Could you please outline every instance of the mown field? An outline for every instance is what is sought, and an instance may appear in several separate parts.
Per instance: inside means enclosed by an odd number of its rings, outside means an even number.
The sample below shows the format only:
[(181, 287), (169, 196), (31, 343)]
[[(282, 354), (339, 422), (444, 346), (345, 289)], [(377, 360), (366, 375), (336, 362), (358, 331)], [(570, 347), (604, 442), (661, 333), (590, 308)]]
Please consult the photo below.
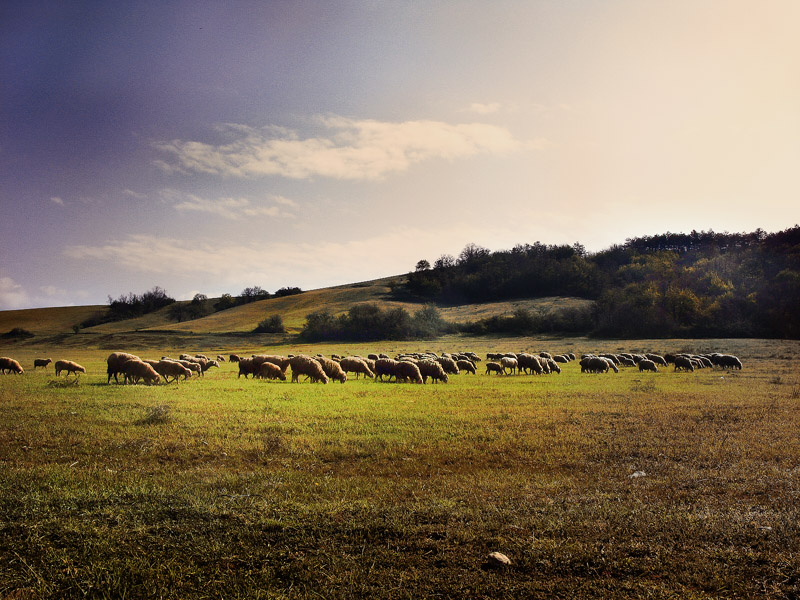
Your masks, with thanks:
[[(742, 372), (644, 373), (625, 368), (618, 374), (586, 375), (572, 362), (557, 376), (453, 376), (447, 385), (392, 384), (361, 380), (327, 386), (237, 379), (235, 365), (226, 364), (199, 379), (163, 387), (106, 385), (105, 361), (110, 349), (129, 350), (120, 336), (114, 348), (75, 345), (49, 349), (26, 343), (0, 345), (0, 355), (17, 357), (27, 370), (23, 376), (0, 375), (0, 598), (797, 598), (800, 588), (800, 343), (765, 340), (599, 341), (583, 339), (446, 339), (433, 342), (275, 346), (269, 353), (358, 353), (411, 350), (690, 351), (725, 350), (738, 354), (745, 364)], [(213, 353), (264, 351), (250, 342), (208, 337), (180, 338), (180, 349), (166, 338), (136, 338), (136, 353), (147, 359), (182, 351)], [(89, 370), (74, 385), (31, 366), (35, 356), (76, 360)], [(510, 556), (511, 567), (489, 570), (484, 561), (492, 550)]]

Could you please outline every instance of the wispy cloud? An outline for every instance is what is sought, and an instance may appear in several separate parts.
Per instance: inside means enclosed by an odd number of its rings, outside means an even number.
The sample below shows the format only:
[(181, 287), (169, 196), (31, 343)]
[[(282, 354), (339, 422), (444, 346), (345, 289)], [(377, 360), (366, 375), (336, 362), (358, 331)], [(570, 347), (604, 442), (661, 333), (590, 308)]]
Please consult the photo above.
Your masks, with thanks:
[(60, 197), (56, 196), (52, 196), (50, 199), (51, 202), (58, 205), (63, 206), (65, 205), (64, 200)]
[(495, 102), (490, 103), (474, 103), (470, 104), (468, 108), (466, 108), (464, 112), (470, 112), (483, 115), (495, 113), (499, 111), (502, 107), (501, 103)]
[(173, 202), (175, 209), (181, 212), (195, 212), (211, 214), (231, 220), (237, 220), (247, 217), (276, 217), (293, 218), (294, 214), (286, 208), (296, 208), (296, 203), (290, 199), (280, 196), (273, 197), (270, 203), (258, 203), (246, 198), (228, 198), (208, 199), (175, 190), (162, 190), (161, 195), (165, 200)]
[(141, 193), (139, 193), (130, 189), (124, 189), (122, 193), (126, 196), (136, 199), (146, 199), (148, 195)]
[(0, 277), (0, 310), (7, 310), (25, 307), (29, 304), (29, 296), (22, 286), (9, 277)]
[(172, 156), (172, 161), (160, 160), (155, 163), (166, 171), (199, 172), (240, 177), (276, 175), (294, 179), (304, 179), (317, 176), (351, 180), (377, 180), (392, 172), (401, 172), (420, 162), (437, 158), (451, 160), (466, 158), (482, 153), (501, 154), (515, 151), (526, 147), (504, 128), (482, 123), (451, 124), (435, 121), (382, 122), (373, 120), (355, 120), (342, 117), (320, 118), (320, 123), (330, 136), (301, 138), (296, 132), (276, 127), (258, 129), (236, 124), (222, 125), (224, 132), (236, 138), (228, 144), (214, 145), (196, 141), (175, 140), (155, 143), (157, 149)]

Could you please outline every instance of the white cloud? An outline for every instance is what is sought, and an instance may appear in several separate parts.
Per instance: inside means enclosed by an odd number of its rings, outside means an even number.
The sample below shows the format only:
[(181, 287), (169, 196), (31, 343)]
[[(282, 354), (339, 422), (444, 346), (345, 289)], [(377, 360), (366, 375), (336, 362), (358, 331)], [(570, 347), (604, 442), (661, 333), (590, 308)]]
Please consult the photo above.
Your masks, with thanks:
[(342, 117), (320, 118), (321, 125), (331, 134), (327, 137), (312, 137), (301, 139), (296, 132), (274, 127), (258, 129), (236, 124), (220, 126), (224, 132), (235, 135), (235, 140), (227, 144), (215, 145), (194, 141), (177, 140), (155, 143), (156, 148), (173, 156), (174, 162), (159, 160), (155, 164), (169, 172), (198, 172), (241, 177), (276, 175), (294, 179), (303, 179), (320, 176), (338, 179), (363, 180), (380, 179), (389, 173), (406, 171), (414, 164), (436, 158), (452, 160), (470, 157), (481, 153), (500, 154), (516, 151), (526, 147), (504, 128), (482, 123), (451, 124), (434, 121), (409, 121), (398, 123), (350, 119)]
[(500, 103), (495, 102), (491, 103), (472, 103), (465, 111), (483, 115), (495, 113), (499, 111), (502, 107)]
[(231, 220), (238, 220), (245, 217), (295, 217), (292, 213), (282, 207), (288, 207), (293, 208), (297, 206), (296, 202), (281, 196), (272, 197), (273, 204), (269, 205), (256, 203), (246, 198), (228, 198), (208, 199), (175, 190), (162, 190), (161, 195), (165, 200), (172, 201), (176, 210), (183, 212), (195, 212), (212, 214)]
[(123, 190), (123, 194), (129, 197), (136, 199), (146, 199), (148, 195), (140, 193), (131, 190), (127, 188)]
[(9, 277), (0, 277), (0, 310), (7, 310), (23, 308), (29, 305), (29, 298), (27, 293), (22, 286)]
[(50, 198), (50, 201), (55, 204), (62, 206), (65, 204), (62, 198), (55, 196), (54, 196)]

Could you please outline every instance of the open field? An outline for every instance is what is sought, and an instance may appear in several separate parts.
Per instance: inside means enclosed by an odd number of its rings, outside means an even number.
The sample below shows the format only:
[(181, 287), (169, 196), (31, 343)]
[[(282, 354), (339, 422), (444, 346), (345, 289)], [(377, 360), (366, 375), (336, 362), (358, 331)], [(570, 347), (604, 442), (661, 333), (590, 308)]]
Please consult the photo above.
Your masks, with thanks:
[[(726, 350), (741, 356), (742, 372), (640, 373), (630, 368), (606, 375), (582, 375), (576, 362), (566, 365), (561, 376), (453, 376), (447, 385), (392, 384), (361, 380), (327, 386), (237, 379), (235, 366), (227, 363), (200, 379), (167, 386), (107, 386), (104, 357), (135, 340), (139, 356), (153, 358), (183, 350), (208, 354), (263, 351), (250, 337), (78, 336), (56, 350), (21, 342), (0, 344), (0, 354), (19, 359), (27, 373), (0, 377), (0, 598), (102, 597), (127, 598), (418, 598), (797, 597), (800, 593), (800, 343), (764, 340), (599, 341), (582, 338), (525, 339), (447, 338), (431, 342), (270, 346), (269, 353), (355, 353), (429, 350), (670, 351)], [(74, 359), (90, 371), (74, 385), (31, 366), (36, 356)], [(514, 563), (503, 571), (484, 568), (485, 555), (494, 550), (507, 554)]]

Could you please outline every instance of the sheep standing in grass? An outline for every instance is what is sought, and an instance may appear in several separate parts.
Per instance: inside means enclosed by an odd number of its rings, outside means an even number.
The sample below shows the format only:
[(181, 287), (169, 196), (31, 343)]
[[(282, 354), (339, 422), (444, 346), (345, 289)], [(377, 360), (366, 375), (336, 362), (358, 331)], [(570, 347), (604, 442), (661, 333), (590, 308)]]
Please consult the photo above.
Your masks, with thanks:
[(290, 364), (290, 357), (279, 355), (255, 355), (252, 357), (256, 372), (258, 367), (265, 362), (269, 362), (278, 366), (285, 374)]
[(415, 363), (405, 361), (401, 361), (397, 363), (395, 374), (396, 381), (401, 382), (410, 381), (414, 383), (422, 384), (423, 380), (419, 368)]
[(238, 363), (240, 359), (240, 357), (236, 354), (230, 354), (229, 357), (229, 362), (234, 363)]
[(655, 362), (649, 359), (644, 359), (639, 362), (638, 366), (640, 372), (646, 371), (659, 372)]
[(741, 360), (737, 357), (733, 355), (721, 355), (717, 357), (717, 363), (715, 363), (725, 369), (735, 369), (742, 370), (742, 364)]
[(539, 357), (526, 353), (517, 354), (518, 370), (527, 373), (529, 370), (531, 373), (542, 374), (543, 372), (541, 361)]
[(513, 374), (517, 372), (518, 368), (518, 360), (507, 356), (503, 356), (500, 363), (503, 369), (504, 373), (508, 370)]
[(141, 360), (138, 359), (134, 360), (129, 360), (122, 365), (121, 371), (125, 378), (125, 383), (137, 383), (142, 379), (148, 385), (155, 384), (160, 381), (160, 377), (151, 365)]
[(190, 361), (178, 360), (177, 362), (198, 376), (202, 375), (202, 369), (200, 363)]
[(695, 371), (694, 365), (689, 357), (681, 355), (675, 356), (674, 365), (674, 371), (682, 370), (687, 371)]
[(486, 370), (485, 374), (488, 375), (493, 372), (498, 374), (506, 374), (501, 364), (494, 362), (487, 362), (485, 366), (486, 366)]
[(356, 373), (357, 380), (361, 373), (371, 378), (374, 378), (374, 374), (365, 360), (357, 357), (346, 357), (340, 361), (340, 365), (343, 371), (347, 373), (351, 372)]
[(448, 376), (445, 372), (442, 366), (438, 361), (428, 360), (418, 361), (417, 366), (423, 379), (423, 383), (426, 383), (429, 376), (432, 380), (432, 382), (441, 381), (447, 384), (448, 380)]
[(256, 364), (254, 358), (241, 358), (238, 362), (238, 366), (239, 370), (238, 374), (237, 379), (243, 375), (247, 378), (248, 375), (256, 375), (258, 367), (263, 363)]
[(302, 355), (297, 355), (290, 358), (290, 364), (292, 372), (292, 382), (299, 382), (299, 376), (304, 375), (313, 382), (319, 382), (326, 384), (330, 381), (319, 362), (308, 356)]
[(375, 366), (375, 377), (381, 381), (382, 381), (384, 375), (388, 376), (389, 380), (396, 375), (396, 367), (399, 361), (387, 358), (385, 359), (377, 359)]
[(122, 368), (125, 363), (131, 360), (141, 360), (138, 356), (132, 354), (121, 352), (114, 352), (107, 357), (107, 370), (108, 378), (107, 383), (109, 383), (112, 376), (114, 377), (116, 383), (119, 383), (117, 375), (124, 373)]
[(561, 369), (558, 363), (553, 359), (546, 359), (547, 364), (548, 368), (551, 373), (554, 372), (558, 374), (562, 373), (561, 372)]
[(476, 367), (474, 363), (470, 360), (465, 359), (456, 361), (456, 365), (460, 371), (464, 371), (472, 374), (476, 374)]
[(10, 373), (19, 374), (23, 374), (24, 371), (19, 362), (14, 359), (7, 357), (0, 357), (0, 370), (4, 375), (7, 371)]
[(253, 375), (256, 377), (273, 380), (278, 379), (284, 381), (286, 380), (286, 376), (279, 366), (269, 362), (264, 362), (258, 367), (258, 371)]
[(163, 377), (165, 382), (169, 384), (169, 377), (173, 377), (172, 381), (176, 382), (181, 376), (185, 380), (192, 376), (192, 371), (177, 361), (162, 359), (163, 360), (157, 361), (155, 365), (150, 364), (158, 374)]
[(213, 367), (219, 368), (219, 363), (215, 360), (209, 360), (201, 363), (201, 370), (203, 374), (208, 370)]
[(327, 376), (332, 380), (338, 381), (343, 384), (347, 381), (347, 375), (341, 367), (341, 366), (337, 361), (320, 356), (314, 358), (319, 362)]
[(34, 370), (39, 367), (43, 367), (46, 368), (48, 364), (52, 363), (52, 359), (48, 358), (44, 359), (35, 359), (34, 362)]
[(82, 366), (72, 361), (64, 360), (57, 360), (54, 365), (55, 371), (55, 375), (59, 376), (62, 371), (65, 371), (67, 376), (71, 373), (73, 374), (82, 373), (86, 373), (86, 369)]
[(456, 362), (452, 358), (443, 356), (436, 359), (442, 367), (445, 373), (455, 375), (459, 374), (459, 369)]

